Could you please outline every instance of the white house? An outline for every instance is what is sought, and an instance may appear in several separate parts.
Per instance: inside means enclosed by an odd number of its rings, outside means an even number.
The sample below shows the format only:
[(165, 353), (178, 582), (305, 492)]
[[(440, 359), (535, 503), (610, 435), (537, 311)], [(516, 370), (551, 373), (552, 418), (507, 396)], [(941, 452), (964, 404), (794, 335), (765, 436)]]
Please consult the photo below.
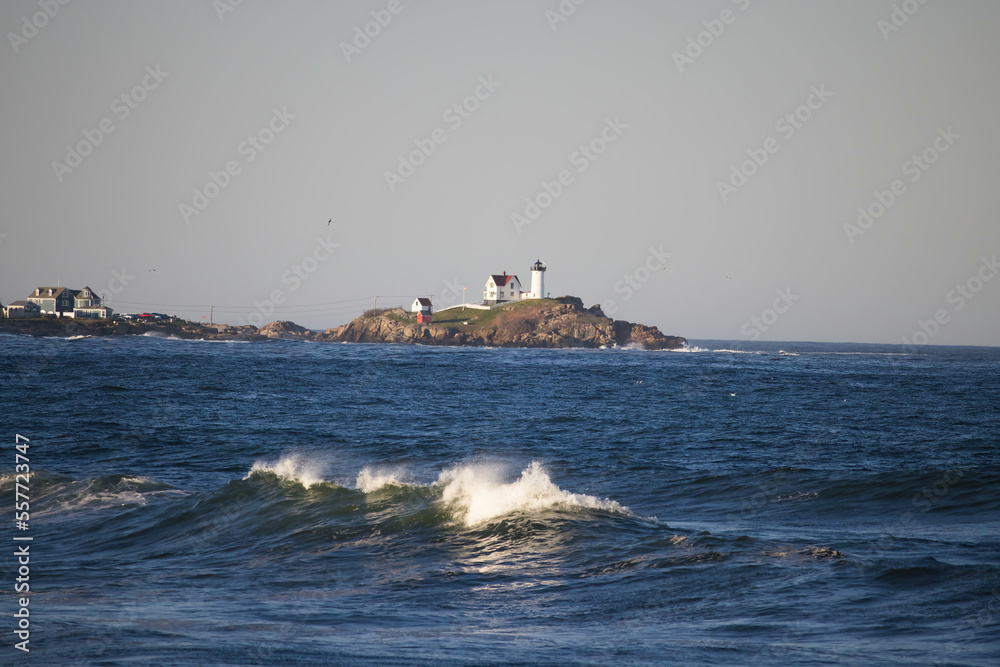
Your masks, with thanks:
[(40, 307), (35, 303), (22, 300), (18, 300), (11, 303), (3, 308), (4, 316), (10, 319), (27, 318), (39, 317), (41, 313)]
[(82, 290), (76, 290), (73, 316), (80, 318), (90, 318), (107, 319), (112, 317), (113, 311), (104, 305), (102, 300), (89, 286), (85, 286)]
[(429, 298), (419, 297), (414, 300), (410, 311), (417, 314), (417, 322), (423, 324), (430, 324), (432, 321), (432, 303)]
[(487, 304), (494, 304), (509, 301), (521, 299), (521, 284), (516, 275), (509, 275), (505, 272), (502, 274), (496, 274), (490, 275), (486, 283), (486, 287), (484, 291), (484, 302)]

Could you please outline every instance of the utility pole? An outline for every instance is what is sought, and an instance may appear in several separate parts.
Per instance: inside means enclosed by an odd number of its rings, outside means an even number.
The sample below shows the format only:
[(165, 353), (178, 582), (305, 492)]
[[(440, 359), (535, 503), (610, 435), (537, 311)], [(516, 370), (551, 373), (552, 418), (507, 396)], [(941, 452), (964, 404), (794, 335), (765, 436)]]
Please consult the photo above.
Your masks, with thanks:
[(465, 310), (466, 300), (466, 291), (468, 288), (467, 286), (463, 286), (463, 310)]
[(210, 319), (210, 325), (214, 325), (214, 305), (211, 306)]
[(377, 310), (377, 299), (380, 298), (376, 295), (374, 298), (374, 309)]

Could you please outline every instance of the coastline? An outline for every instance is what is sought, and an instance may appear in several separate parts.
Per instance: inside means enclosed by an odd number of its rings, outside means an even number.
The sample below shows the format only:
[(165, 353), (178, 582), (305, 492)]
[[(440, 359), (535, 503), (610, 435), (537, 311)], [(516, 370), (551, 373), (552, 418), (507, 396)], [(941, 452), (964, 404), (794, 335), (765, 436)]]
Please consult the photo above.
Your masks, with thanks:
[(514, 302), (487, 311), (455, 308), (441, 312), (433, 323), (418, 323), (414, 315), (399, 308), (369, 311), (346, 324), (323, 331), (313, 331), (289, 321), (274, 321), (260, 328), (250, 325), (205, 324), (179, 319), (163, 321), (144, 321), (60, 318), (0, 319), (0, 333), (38, 337), (72, 338), (79, 336), (108, 337), (151, 335), (191, 340), (263, 342), (270, 340), (292, 340), (335, 343), (375, 343), (473, 347), (560, 348), (635, 347), (652, 350), (681, 348), (687, 344), (686, 338), (663, 335), (657, 327), (611, 319), (596, 306), (585, 310), (579, 297)]

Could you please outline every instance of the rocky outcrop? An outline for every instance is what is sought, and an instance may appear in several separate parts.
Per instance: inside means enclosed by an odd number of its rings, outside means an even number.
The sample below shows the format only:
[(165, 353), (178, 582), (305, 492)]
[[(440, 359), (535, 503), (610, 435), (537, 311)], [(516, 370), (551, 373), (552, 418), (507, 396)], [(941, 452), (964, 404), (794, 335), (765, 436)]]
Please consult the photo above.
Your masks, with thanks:
[(614, 322), (616, 344), (622, 347), (632, 346), (650, 350), (676, 349), (685, 345), (687, 341), (682, 338), (674, 336), (666, 336), (655, 327), (620, 320)]
[(311, 331), (290, 321), (274, 321), (260, 328), (257, 333), (268, 338), (287, 340), (311, 340), (315, 334)]
[(400, 309), (364, 315), (345, 325), (331, 329), (317, 336), (318, 340), (342, 342), (542, 348), (635, 346), (653, 350), (680, 348), (686, 343), (686, 339), (663, 335), (657, 328), (626, 322), (616, 322), (604, 315), (598, 305), (586, 310), (581, 300), (575, 297), (563, 297), (556, 299), (518, 302), (490, 311), (468, 311), (469, 322), (442, 324), (417, 324), (411, 315)]

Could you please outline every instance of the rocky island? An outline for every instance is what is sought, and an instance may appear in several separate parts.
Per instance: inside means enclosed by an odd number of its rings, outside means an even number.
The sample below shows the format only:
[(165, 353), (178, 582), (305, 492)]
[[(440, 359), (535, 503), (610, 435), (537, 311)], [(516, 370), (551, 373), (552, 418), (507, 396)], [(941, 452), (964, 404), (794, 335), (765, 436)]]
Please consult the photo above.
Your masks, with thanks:
[(598, 306), (584, 308), (582, 300), (576, 297), (566, 296), (558, 298), (536, 299), (510, 302), (489, 310), (457, 307), (436, 313), (431, 324), (418, 323), (416, 316), (399, 308), (380, 311), (369, 311), (348, 324), (329, 330), (320, 336), (324, 339), (345, 342), (410, 343), (432, 345), (548, 348), (633, 346), (653, 350), (681, 348), (688, 342), (684, 338), (663, 335), (657, 328), (607, 317)]
[(103, 319), (41, 318), (0, 320), (0, 333), (55, 337), (145, 335), (186, 339), (264, 341), (277, 339), (322, 342), (376, 343), (525, 348), (590, 348), (631, 346), (652, 350), (681, 348), (688, 342), (684, 338), (664, 335), (657, 328), (609, 318), (596, 306), (585, 308), (578, 297), (565, 296), (560, 298), (525, 300), (507, 303), (488, 310), (458, 307), (435, 313), (432, 323), (420, 323), (416, 315), (399, 308), (370, 310), (347, 324), (319, 332), (285, 321), (272, 322), (260, 328), (250, 325), (203, 324), (179, 319), (164, 321), (136, 321)]

